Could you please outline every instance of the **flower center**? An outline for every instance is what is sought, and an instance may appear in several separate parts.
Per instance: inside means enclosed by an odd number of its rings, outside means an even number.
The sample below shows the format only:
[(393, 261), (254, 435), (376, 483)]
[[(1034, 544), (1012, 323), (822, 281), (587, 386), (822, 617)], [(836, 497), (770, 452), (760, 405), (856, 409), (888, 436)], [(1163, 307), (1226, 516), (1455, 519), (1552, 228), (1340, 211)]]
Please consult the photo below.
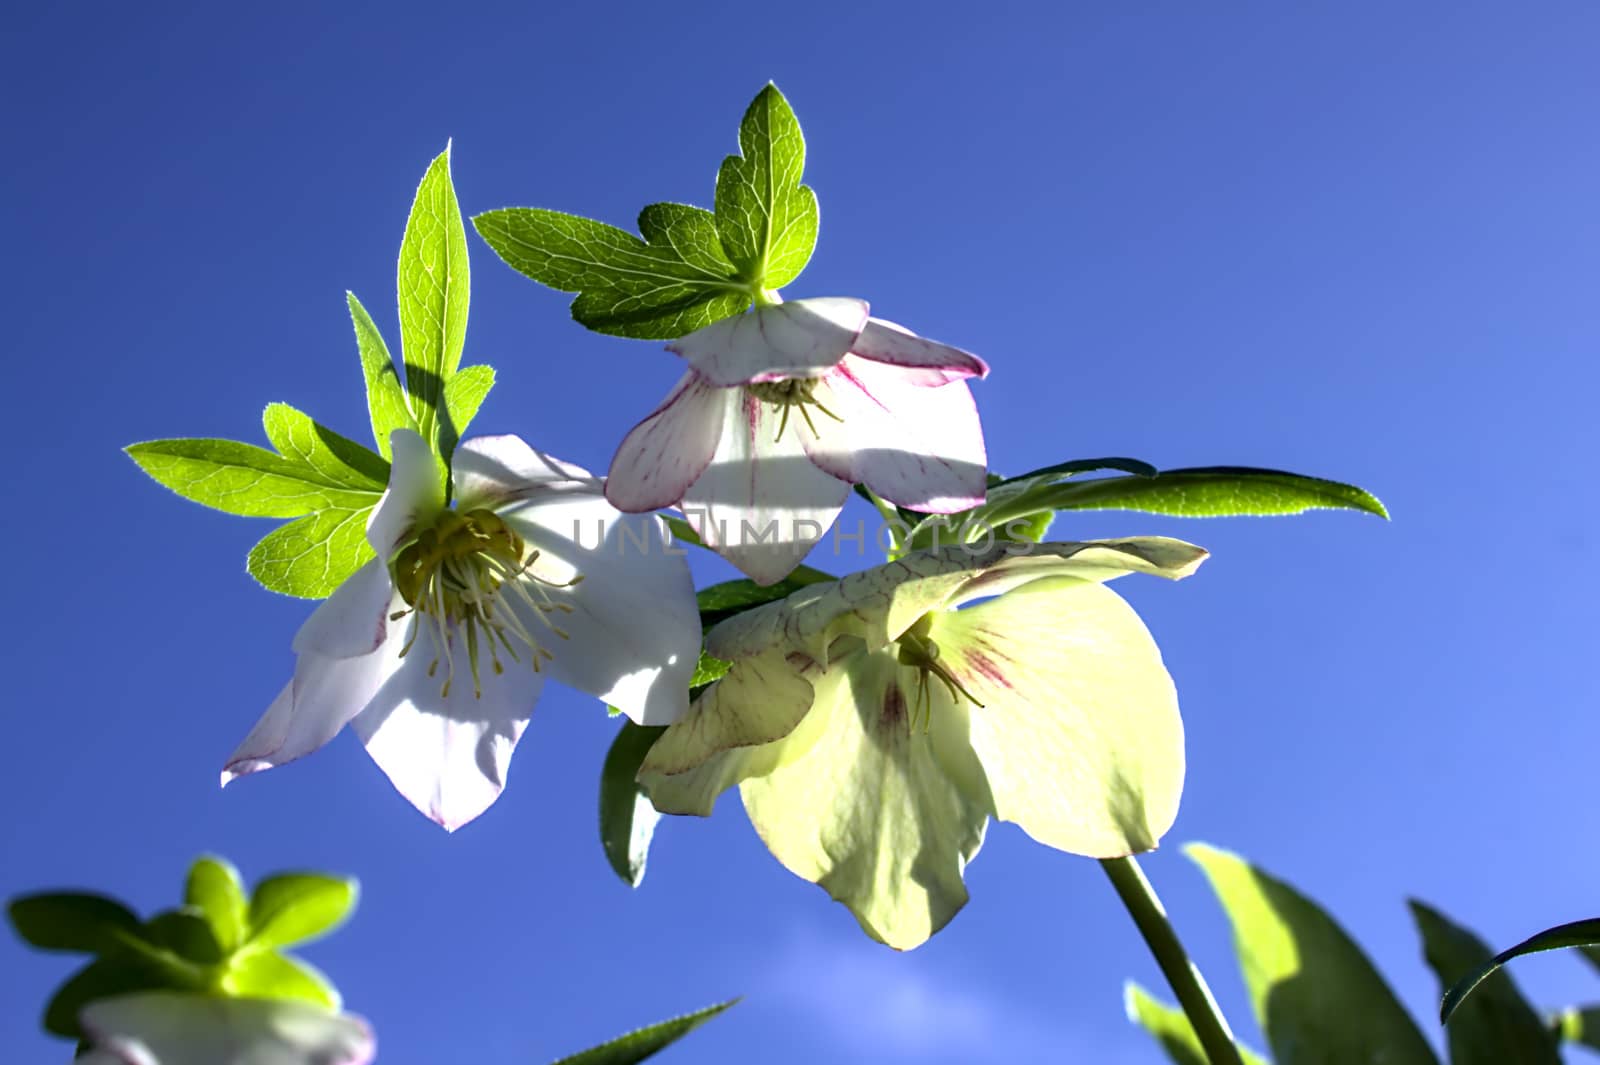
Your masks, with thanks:
[(932, 695), (929, 677), (933, 677), (945, 684), (953, 702), (959, 703), (963, 698), (979, 709), (984, 705), (964, 688), (949, 668), (939, 661), (939, 647), (931, 638), (933, 618), (931, 613), (920, 617), (897, 641), (897, 661), (918, 671), (918, 691), (911, 708), (910, 724), (913, 729), (920, 715), (926, 732), (931, 726)]
[(781, 439), (792, 408), (798, 408), (801, 416), (812, 433), (818, 433), (807, 408), (814, 407), (821, 413), (838, 422), (842, 422), (841, 418), (822, 405), (813, 394), (820, 378), (788, 378), (775, 381), (751, 383), (745, 386), (746, 392), (759, 401), (781, 409), (781, 419), (774, 441)]
[(494, 674), (504, 673), (500, 651), (519, 663), (525, 653), (535, 674), (541, 671), (542, 661), (554, 658), (524, 619), (536, 618), (553, 635), (564, 640), (569, 635), (550, 620), (552, 612), (572, 612), (570, 605), (552, 602), (545, 588), (575, 585), (581, 576), (558, 586), (529, 572), (540, 552), (528, 550), (521, 536), (498, 515), (484, 508), (466, 511), (445, 511), (432, 526), (422, 531), (391, 563), (394, 583), (409, 608), (390, 615), (393, 621), (412, 615), (413, 628), (399, 657), (409, 655), (421, 630), (428, 629), (435, 651), (427, 675), (436, 676), (441, 656), (448, 666), (440, 697), (448, 697), (456, 672), (455, 639), (463, 638), (476, 697), (481, 695), (480, 658), (485, 647)]

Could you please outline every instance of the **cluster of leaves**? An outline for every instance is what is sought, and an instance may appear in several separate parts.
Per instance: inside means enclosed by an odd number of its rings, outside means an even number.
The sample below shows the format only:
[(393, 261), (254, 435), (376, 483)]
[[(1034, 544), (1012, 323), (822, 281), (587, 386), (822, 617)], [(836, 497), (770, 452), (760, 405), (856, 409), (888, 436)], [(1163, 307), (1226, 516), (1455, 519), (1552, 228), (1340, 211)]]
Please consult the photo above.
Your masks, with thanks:
[[(1319, 1065), (1330, 1062), (1382, 1061), (1391, 1065), (1438, 1065), (1439, 1058), (1366, 955), (1329, 914), (1295, 888), (1227, 852), (1197, 844), (1186, 851), (1205, 874), (1232, 923), (1235, 949), (1258, 1023), (1269, 1044), (1271, 1058), (1241, 1047), (1240, 1057), (1248, 1065)], [(1428, 964), (1446, 990), (1448, 1060), (1453, 1065), (1560, 1065), (1562, 1041), (1600, 1046), (1596, 1009), (1570, 1009), (1541, 1016), (1498, 965), (1518, 954), (1600, 940), (1600, 922), (1586, 922), (1545, 933), (1497, 957), (1474, 933), (1427, 904), (1412, 899), (1410, 906)], [(1200, 1042), (1182, 1010), (1159, 1000), (1134, 982), (1128, 984), (1125, 997), (1129, 1018), (1149, 1031), (1177, 1065), (1207, 1065)], [(1600, 967), (1600, 953), (1588, 957)]]
[(404, 233), (398, 264), (398, 296), (403, 379), (378, 328), (354, 294), (346, 293), (365, 379), (374, 451), (331, 430), (290, 405), (275, 402), (265, 409), (262, 426), (273, 449), (222, 439), (167, 439), (133, 444), (125, 450), (148, 475), (186, 499), (235, 515), (294, 519), (272, 531), (251, 549), (246, 565), (251, 575), (271, 591), (304, 598), (325, 598), (373, 555), (365, 537), (366, 518), (388, 484), (391, 433), (398, 429), (416, 430), (435, 450), (445, 471), (456, 444), (495, 382), (494, 370), (486, 365), (460, 366), (467, 320), (470, 281), (465, 230), (451, 179), (448, 149), (431, 163), (419, 186)]
[(17, 897), (7, 907), (12, 925), (23, 940), (40, 949), (91, 955), (93, 959), (67, 979), (48, 1002), (42, 1020), (47, 1032), (80, 1039), (79, 1010), (94, 1000), (143, 991), (174, 990), (231, 997), (305, 1001), (333, 1011), (341, 1007), (339, 992), (324, 974), (283, 950), (325, 936), (346, 919), (357, 901), (356, 881), (309, 871), (284, 873), (261, 880), (247, 896), (237, 870), (219, 858), (203, 856), (192, 865), (186, 881), (183, 905), (142, 920), (125, 904), (103, 895), (78, 892), (50, 892)]
[(486, 212), (472, 218), (477, 231), (508, 265), (549, 288), (577, 294), (570, 309), (575, 320), (596, 332), (642, 339), (675, 339), (741, 311), (797, 278), (809, 260), (818, 237), (819, 215), (816, 193), (802, 183), (806, 147), (798, 120), (782, 94), (769, 83), (747, 108), (738, 131), (741, 154), (726, 157), (717, 175), (713, 210), (672, 202), (647, 205), (637, 217), (640, 236), (589, 218), (546, 209), (513, 207)]

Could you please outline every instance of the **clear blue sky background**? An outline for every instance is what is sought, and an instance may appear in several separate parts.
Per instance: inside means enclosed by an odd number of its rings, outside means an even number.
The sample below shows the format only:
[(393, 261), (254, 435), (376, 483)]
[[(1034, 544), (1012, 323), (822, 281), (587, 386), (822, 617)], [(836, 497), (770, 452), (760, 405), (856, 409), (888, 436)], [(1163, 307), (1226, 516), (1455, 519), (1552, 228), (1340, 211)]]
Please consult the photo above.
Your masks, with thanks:
[[(11, 367), (5, 721), (0, 891), (95, 884), (151, 909), (172, 902), (189, 858), (216, 849), (256, 876), (291, 865), (355, 873), (365, 892), (354, 924), (308, 952), (377, 1025), (385, 1063), (539, 1063), (636, 1024), (742, 992), (748, 1000), (667, 1061), (1158, 1061), (1120, 1012), (1122, 978), (1160, 981), (1098, 869), (997, 826), (969, 875), (974, 901), (932, 944), (903, 957), (866, 941), (846, 912), (775, 864), (731, 800), (710, 820), (665, 824), (641, 891), (615, 881), (595, 842), (595, 778), (615, 726), (591, 700), (548, 690), (497, 807), (452, 838), (413, 812), (348, 735), (305, 762), (217, 791), (217, 771), (292, 668), (289, 639), (308, 606), (259, 591), (242, 570), (245, 550), (272, 526), (185, 505), (142, 477), (118, 448), (149, 437), (214, 434), (258, 441), (261, 406), (285, 399), (354, 437), (367, 425), (344, 291), (355, 290), (394, 339), (394, 260), (413, 188), (450, 137), (462, 206), (548, 205), (625, 224), (650, 200), (706, 202), (746, 101), (772, 77), (800, 112), (824, 219), (817, 255), (791, 295), (862, 295), (877, 312), (985, 355), (995, 372), (977, 388), (995, 468), (1011, 472), (1069, 458), (1125, 453), (1163, 466), (1254, 463), (1356, 481), (1392, 506), (1393, 523), (1347, 514), (1203, 523), (1109, 514), (1058, 520), (1062, 537), (1168, 532), (1207, 544), (1215, 559), (1185, 583), (1122, 582), (1162, 644), (1184, 700), (1191, 765), (1184, 807), (1169, 843), (1200, 838), (1242, 851), (1328, 903), (1420, 1015), (1435, 1001), (1402, 900), (1423, 896), (1499, 943), (1600, 909), (1593, 831), (1597, 614), (1594, 390), (1600, 343), (1600, 8), (1588, 3), (1258, 4), (371, 5), (35, 6), (11, 12), (0, 46), (5, 99), (4, 279)], [(468, 360), (492, 362), (502, 378), (475, 428), (511, 432), (595, 470), (680, 371), (658, 344), (594, 337), (567, 320), (567, 300), (510, 272), (474, 237)], [(1170, 845), (1146, 862), (1238, 1026), (1256, 1037), (1221, 917), (1196, 870)], [(22, 1062), (67, 1054), (36, 1031), (37, 1007), (68, 965), (0, 938), (0, 1056)], [(1523, 963), (1517, 975), (1544, 1005), (1600, 996), (1600, 984), (1569, 957)]]

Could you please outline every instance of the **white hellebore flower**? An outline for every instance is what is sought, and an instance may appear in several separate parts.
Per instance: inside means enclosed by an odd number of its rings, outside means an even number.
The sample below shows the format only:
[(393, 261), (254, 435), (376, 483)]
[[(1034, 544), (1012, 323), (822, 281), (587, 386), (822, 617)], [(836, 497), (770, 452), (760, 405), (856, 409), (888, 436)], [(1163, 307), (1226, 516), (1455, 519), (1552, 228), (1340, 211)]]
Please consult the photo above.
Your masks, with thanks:
[(971, 545), (918, 553), (832, 583), (815, 584), (722, 623), (710, 632), (706, 650), (733, 665), (650, 749), (638, 777), (659, 811), (708, 815), (718, 793), (737, 783), (751, 821), (777, 860), (849, 907), (868, 934), (898, 949), (914, 948), (938, 930), (967, 902), (963, 868), (978, 853), (989, 817), (1016, 823), (1035, 840), (1063, 851), (1099, 858), (1153, 849), (1175, 819), (1184, 773), (1183, 732), (1173, 685), (1154, 641), (1134, 611), (1102, 582), (1135, 571), (1177, 579), (1193, 571), (1207, 554), (1195, 546), (1162, 537), (1074, 543)]
[(623, 438), (607, 477), (607, 498), (622, 511), (639, 512), (680, 505), (707, 543), (759, 584), (773, 584), (787, 575), (834, 521), (854, 483), (862, 483), (886, 500), (923, 512), (954, 513), (982, 503), (986, 484), (986, 454), (978, 415), (965, 378), (986, 376), (989, 367), (973, 354), (917, 336), (891, 322), (870, 317), (865, 300), (817, 297), (764, 306), (701, 328), (667, 347), (687, 360), (690, 368), (661, 406)]
[(80, 1023), (90, 1048), (74, 1065), (368, 1065), (375, 1057), (375, 1038), (364, 1019), (296, 1001), (213, 997), (186, 992), (158, 991), (116, 996), (91, 1002), (80, 1011)]
[(624, 517), (605, 501), (600, 483), (583, 470), (535, 451), (516, 436), (480, 437), (461, 443), (453, 459), (454, 508), (446, 506), (438, 462), (418, 434), (400, 429), (392, 437), (393, 461), (388, 489), (369, 517), (366, 535), (377, 555), (311, 614), (294, 638), (295, 675), (229, 760), (222, 781), (282, 764), (321, 748), (348, 723), (402, 795), (449, 831), (482, 814), (504, 786), (508, 764), (547, 676), (602, 699), (641, 724), (669, 724), (686, 710), (686, 687), (699, 657), (700, 632), (692, 580), (682, 552), (669, 552), (659, 518)]

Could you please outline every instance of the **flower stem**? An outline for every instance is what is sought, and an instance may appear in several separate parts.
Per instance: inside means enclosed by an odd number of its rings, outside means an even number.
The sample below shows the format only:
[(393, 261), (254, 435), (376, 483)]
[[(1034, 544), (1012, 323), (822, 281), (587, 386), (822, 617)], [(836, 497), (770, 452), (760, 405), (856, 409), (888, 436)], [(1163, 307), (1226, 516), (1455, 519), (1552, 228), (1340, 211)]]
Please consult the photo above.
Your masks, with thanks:
[(905, 528), (905, 524), (892, 504), (883, 499), (864, 485), (856, 485), (856, 492), (871, 502), (880, 515), (890, 538), (891, 546), (887, 553), (888, 560), (893, 561), (905, 553), (906, 549), (900, 530)]
[(1211, 1065), (1243, 1065), (1230, 1028), (1197, 966), (1190, 960), (1153, 887), (1134, 858), (1130, 856), (1100, 862), (1171, 987), (1200, 1042)]

